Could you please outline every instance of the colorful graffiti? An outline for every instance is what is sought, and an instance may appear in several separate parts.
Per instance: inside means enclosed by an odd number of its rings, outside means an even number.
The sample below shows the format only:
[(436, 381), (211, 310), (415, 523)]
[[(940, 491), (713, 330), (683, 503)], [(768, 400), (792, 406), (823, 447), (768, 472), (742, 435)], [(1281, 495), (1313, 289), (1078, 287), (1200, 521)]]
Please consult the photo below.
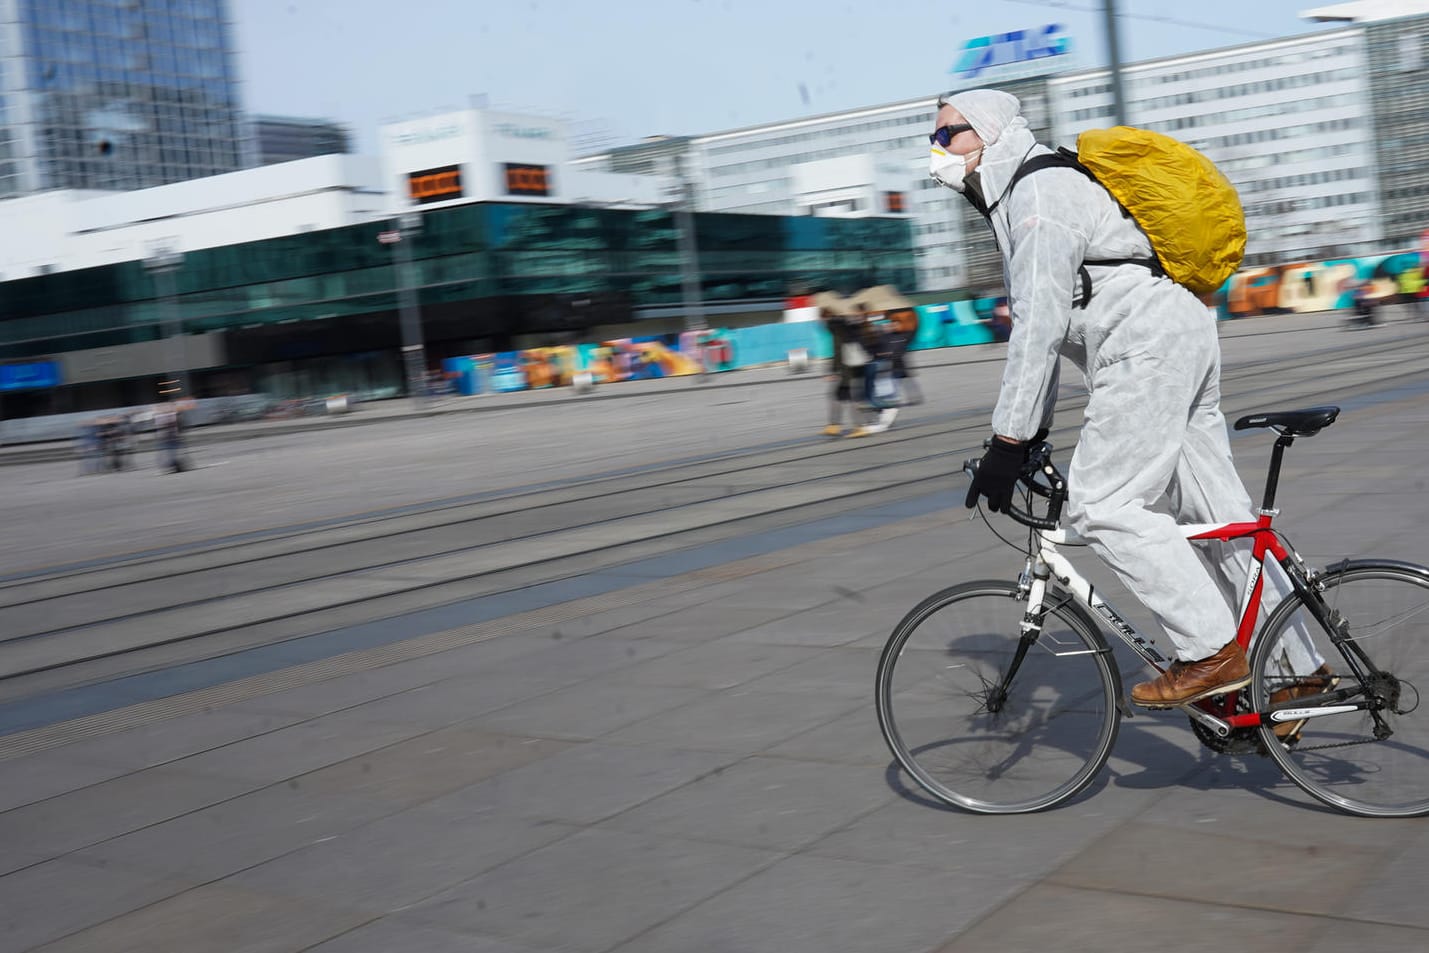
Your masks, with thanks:
[[(451, 358), (444, 361), (443, 370), (455, 391), (467, 394), (568, 386), (578, 372), (588, 372), (596, 383), (698, 374), (702, 363), (711, 372), (783, 362), (796, 350), (815, 360), (831, 356), (831, 339), (821, 321), (805, 319), (742, 328), (715, 329)], [(1406, 252), (1382, 256), (1292, 263), (1242, 270), (1206, 301), (1215, 307), (1221, 319), (1341, 310), (1353, 307), (1359, 295), (1381, 302), (1429, 297), (1424, 261), (1418, 253)], [(918, 325), (910, 350), (918, 350), (1006, 341), (1011, 326), (1005, 297), (983, 297), (916, 306)]]
[(1293, 263), (1243, 270), (1233, 275), (1215, 296), (1215, 303), (1224, 319), (1288, 313), (1306, 313), (1344, 309), (1352, 306), (1356, 291), (1362, 287), (1372, 299), (1382, 301), (1423, 296), (1424, 290), (1424, 268), (1418, 253), (1400, 253), (1386, 256)]
[(594, 383), (604, 383), (696, 374), (700, 372), (698, 347), (705, 347), (711, 370), (733, 369), (731, 331), (704, 331), (686, 335), (620, 339), (574, 345), (533, 348), (520, 351), (454, 357), (443, 360), (443, 373), (455, 392), (466, 395), (487, 392), (500, 392), (568, 386), (578, 372), (589, 372)]

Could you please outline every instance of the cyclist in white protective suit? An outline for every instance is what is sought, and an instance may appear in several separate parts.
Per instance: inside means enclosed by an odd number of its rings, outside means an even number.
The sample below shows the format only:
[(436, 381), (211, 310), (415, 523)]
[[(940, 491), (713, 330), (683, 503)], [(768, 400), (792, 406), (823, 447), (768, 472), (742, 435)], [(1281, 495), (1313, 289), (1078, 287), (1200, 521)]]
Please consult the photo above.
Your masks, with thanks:
[[(1172, 707), (1245, 686), (1250, 680), (1246, 656), (1236, 641), (1232, 608), (1248, 567), (1248, 553), (1231, 545), (1211, 544), (1206, 553), (1216, 562), (1212, 571), (1175, 524), (1251, 521), (1251, 501), (1232, 463), (1225, 420), (1220, 410), (1220, 354), (1215, 319), (1190, 291), (1142, 264), (1084, 265), (1089, 260), (1153, 258), (1149, 240), (1101, 186), (1072, 168), (1045, 168), (1009, 184), (1023, 161), (1051, 151), (1034, 140), (1015, 96), (996, 90), (974, 90), (940, 97), (932, 142), (931, 177), (963, 195), (988, 218), (1002, 254), (1012, 323), (1000, 393), (992, 418), (994, 437), (969, 490), (968, 507), (984, 495), (993, 511), (1007, 508), (1029, 444), (1045, 436), (1057, 392), (1059, 354), (1084, 371), (1089, 394), (1083, 427), (1070, 464), (1068, 521), (1155, 616), (1174, 644), (1179, 660), (1157, 679), (1134, 686), (1131, 700), (1146, 707)], [(1322, 661), (1303, 643), (1287, 665), (1308, 676)]]

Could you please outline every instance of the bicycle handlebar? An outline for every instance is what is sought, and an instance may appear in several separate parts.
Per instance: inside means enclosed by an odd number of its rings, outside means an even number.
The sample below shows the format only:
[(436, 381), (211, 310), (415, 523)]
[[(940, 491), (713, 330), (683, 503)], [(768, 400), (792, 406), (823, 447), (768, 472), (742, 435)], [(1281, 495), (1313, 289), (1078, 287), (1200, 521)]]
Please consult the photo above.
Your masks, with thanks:
[[(1059, 529), (1061, 512), (1067, 493), (1066, 479), (1051, 460), (1052, 445), (1044, 441), (1030, 447), (1018, 481), (1032, 493), (1048, 501), (1046, 516), (1040, 516), (1018, 508), (1015, 504), (1010, 503), (1004, 513), (1015, 521), (1033, 529), (1051, 531)], [(975, 475), (980, 465), (980, 459), (969, 459), (964, 461), (963, 470), (971, 477)]]

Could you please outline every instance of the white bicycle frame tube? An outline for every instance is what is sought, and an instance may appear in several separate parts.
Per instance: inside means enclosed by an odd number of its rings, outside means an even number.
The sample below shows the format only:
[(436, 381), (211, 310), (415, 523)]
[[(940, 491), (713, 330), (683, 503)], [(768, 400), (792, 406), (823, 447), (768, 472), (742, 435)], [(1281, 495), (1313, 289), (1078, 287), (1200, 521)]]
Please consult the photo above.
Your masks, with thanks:
[[(1035, 534), (1039, 542), (1038, 551), (1034, 559), (1029, 605), (1033, 609), (1040, 609), (1043, 604), (1048, 574), (1066, 588), (1082, 606), (1108, 625), (1140, 657), (1158, 670), (1164, 668), (1168, 660), (1150, 639), (1146, 638), (1109, 603), (1101, 597), (1092, 585), (1058, 549), (1059, 545), (1087, 545), (1084, 539), (1067, 527), (1052, 531), (1039, 531)], [(1254, 561), (1249, 569), (1237, 621), (1244, 619), (1264, 567), (1264, 559), (1274, 558), (1268, 551), (1261, 561)], [(1213, 533), (1231, 524), (1184, 524), (1178, 527), (1188, 539)]]

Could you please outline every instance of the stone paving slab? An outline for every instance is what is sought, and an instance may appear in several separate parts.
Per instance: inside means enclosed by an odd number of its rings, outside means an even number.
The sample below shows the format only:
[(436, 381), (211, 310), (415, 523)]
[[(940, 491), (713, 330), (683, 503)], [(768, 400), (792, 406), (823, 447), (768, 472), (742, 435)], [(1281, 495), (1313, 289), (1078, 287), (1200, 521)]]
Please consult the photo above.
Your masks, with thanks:
[[(1178, 953), (1220, 953), (1227, 949), (1303, 951), (1322, 948), (1314, 945), (1336, 921), (1235, 905), (1221, 906), (1185, 901), (1171, 897), (1113, 893), (1043, 882), (1023, 891), (988, 916), (980, 919), (953, 941), (936, 948), (936, 953), (983, 953), (990, 950), (1038, 951), (1055, 949), (1059, 953), (1105, 953), (1109, 951), (1174, 950)], [(1378, 947), (1360, 946), (1360, 938), (1351, 945), (1365, 950)]]
[(139, 909), (94, 928), (84, 930), (41, 948), (46, 953), (153, 953), (160, 950), (181, 950), (185, 953), (284, 953), (316, 944), (338, 932), (354, 928), (371, 918), (365, 914), (275, 895), (259, 893), (223, 884), (208, 884)]
[[(876, 774), (854, 766), (761, 757), (750, 758), (634, 807), (602, 823), (598, 829), (615, 829), (757, 848), (794, 852), (889, 802), (896, 797)], [(810, 791), (821, 791), (819, 798), (809, 798)]]
[(173, 818), (246, 793), (258, 786), (237, 780), (188, 774), (168, 768), (155, 768), (115, 778), (0, 813), (0, 844), (53, 857)]
[[(0, 762), (0, 811), (0, 854), (15, 870), (0, 878), (0, 950), (256, 950), (666, 953), (671, 950), (804, 951), (1071, 950), (1428, 948), (1423, 821), (1377, 822), (1344, 817), (1311, 802), (1262, 759), (1215, 758), (1198, 745), (1181, 716), (1139, 714), (1125, 722), (1107, 770), (1087, 792), (1055, 812), (1012, 818), (979, 817), (935, 806), (892, 767), (869, 702), (875, 657), (895, 619), (920, 598), (955, 580), (1015, 572), (1017, 559), (959, 511), (934, 514), (920, 529), (880, 540), (830, 536), (752, 576), (655, 595), (577, 618)], [(1299, 508), (1315, 546), (1378, 535), (1406, 556), (1418, 545), (1422, 493), (1361, 494), (1355, 457), (1388, 446), (1418, 412), (1410, 401), (1350, 419), (1343, 454), (1307, 459), (1301, 475), (1315, 490)], [(67, 883), (89, 888), (86, 898), (66, 902)], [(1396, 463), (1400, 484), (1416, 459)]]
[(555, 953), (551, 947), (542, 948), (465, 933), (459, 933), (388, 918), (373, 921), (309, 949), (306, 953), (392, 953), (409, 950), (424, 953)]
[[(989, 907), (1018, 894), (1026, 885), (982, 875), (935, 874), (925, 869), (796, 855), (786, 858), (677, 917), (673, 921), (617, 948), (623, 953), (667, 953), (674, 950), (737, 950), (743, 953), (827, 953), (832, 950), (870, 951), (875, 950), (906, 951), (927, 950), (974, 922)], [(1015, 948), (1000, 944), (983, 945), (983, 951)]]
[(302, 787), (279, 784), (211, 805), (94, 844), (70, 856), (93, 865), (132, 870), (153, 876), (178, 877), (194, 885), (219, 880), (239, 871), (378, 821), (395, 811), (389, 803), (348, 796), (303, 791)]
[(498, 775), (431, 802), (431, 806), (499, 811), (503, 816), (577, 824), (595, 823), (732, 764), (739, 759), (729, 754), (644, 745), (639, 747), (601, 742), (592, 742), (566, 749), (540, 761)]
[(360, 797), (402, 808), (414, 806), (525, 765), (538, 762), (567, 749), (570, 745), (556, 740), (495, 733), (456, 724), (289, 779), (287, 785), (310, 793)]
[[(1213, 829), (1192, 831), (1184, 828), (1130, 821), (1103, 836), (1045, 880), (1049, 883), (1119, 894), (1140, 893), (1154, 883), (1156, 894), (1223, 906), (1245, 906), (1311, 915), (1344, 916), (1350, 897), (1344, 884), (1359, 882), (1389, 858), (1386, 850), (1340, 844), (1329, 850), (1314, 842), (1283, 841), (1276, 837), (1224, 836)], [(1220, 878), (1209, 874), (1218, 868), (1225, 873)]]
[(426, 733), (430, 729), (408, 722), (376, 722), (349, 710), (326, 715), (190, 756), (175, 764), (184, 771), (205, 776), (235, 779), (260, 787), (292, 778)]
[(0, 879), (0, 951), (11, 953), (33, 949), (65, 935), (97, 925), (138, 908), (183, 893), (193, 885), (189, 882), (168, 876), (142, 874), (69, 859), (57, 859), (31, 866)]
[(232, 883), (258, 890), (376, 914), (388, 914), (402, 910), (466, 882), (506, 862), (572, 835), (580, 828), (549, 821), (518, 820), (476, 808), (468, 810), (428, 807), (402, 812), (246, 869), (229, 879)]
[(495, 730), (506, 730), (538, 737), (586, 741), (599, 738), (634, 723), (686, 705), (705, 696), (706, 692), (700, 688), (606, 683), (602, 681), (588, 681), (504, 707), (476, 718), (474, 723)]
[(598, 953), (670, 918), (777, 861), (778, 853), (714, 844), (696, 844), (672, 838), (595, 829), (583, 831), (512, 861), (401, 912), (401, 919), (567, 950)]

